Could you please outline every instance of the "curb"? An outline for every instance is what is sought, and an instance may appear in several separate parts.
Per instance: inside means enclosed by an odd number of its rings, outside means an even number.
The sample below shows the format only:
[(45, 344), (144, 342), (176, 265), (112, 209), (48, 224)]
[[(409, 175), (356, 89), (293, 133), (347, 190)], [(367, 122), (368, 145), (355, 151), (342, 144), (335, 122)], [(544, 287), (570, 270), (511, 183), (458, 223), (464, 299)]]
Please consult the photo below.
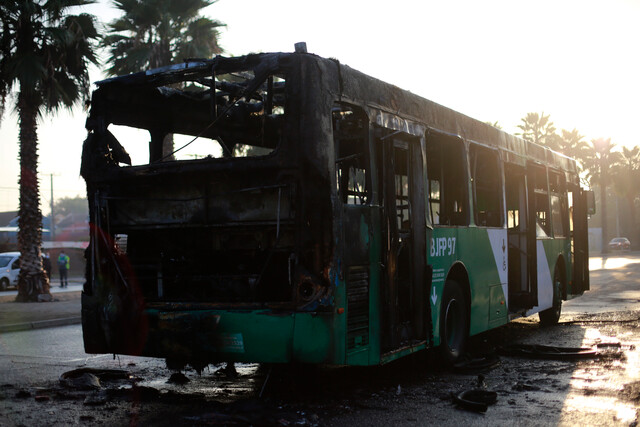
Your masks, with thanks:
[(72, 325), (81, 323), (81, 316), (76, 316), (72, 317), (53, 319), (31, 322), (20, 323), (16, 324), (0, 325), (0, 333), (22, 331), (34, 329), (39, 329), (52, 327)]
[[(80, 290), (76, 290), (78, 291), (56, 292), (51, 294), (55, 300), (49, 302), (57, 302), (56, 297), (62, 298), (61, 294), (69, 298), (80, 298), (82, 291)], [(6, 295), (0, 296), (0, 303), (11, 302), (15, 302), (17, 294), (13, 294), (11, 295)], [(48, 302), (30, 302), (24, 304), (43, 303), (50, 303)]]

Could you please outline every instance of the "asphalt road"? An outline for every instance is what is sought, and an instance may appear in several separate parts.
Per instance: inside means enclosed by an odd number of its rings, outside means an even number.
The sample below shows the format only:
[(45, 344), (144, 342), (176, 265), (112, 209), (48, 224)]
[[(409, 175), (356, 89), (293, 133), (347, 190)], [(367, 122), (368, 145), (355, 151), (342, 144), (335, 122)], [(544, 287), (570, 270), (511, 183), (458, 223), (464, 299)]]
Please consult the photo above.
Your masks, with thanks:
[[(430, 353), (381, 367), (367, 368), (263, 369), (256, 365), (238, 365), (238, 377), (230, 376), (219, 366), (212, 366), (201, 375), (191, 370), (183, 371), (186, 383), (170, 381), (171, 372), (165, 369), (163, 360), (127, 356), (87, 355), (83, 352), (81, 327), (77, 325), (0, 334), (0, 425), (68, 425), (72, 424), (135, 425), (300, 425), (334, 426), (357, 425), (379, 426), (398, 425), (607, 425), (636, 426), (640, 420), (640, 254), (618, 254), (590, 260), (592, 289), (583, 296), (564, 303), (560, 325), (544, 329), (539, 327), (536, 316), (517, 321), (477, 338), (475, 346), (490, 348), (511, 342), (594, 348), (599, 344), (612, 345), (616, 353), (589, 360), (535, 360), (501, 356), (500, 363), (481, 373), (444, 371)], [(87, 390), (60, 385), (59, 376), (79, 368), (116, 369), (125, 371), (128, 379), (118, 382), (102, 381), (100, 388)], [(484, 413), (461, 410), (452, 403), (451, 394), (478, 387), (497, 392), (497, 402)]]

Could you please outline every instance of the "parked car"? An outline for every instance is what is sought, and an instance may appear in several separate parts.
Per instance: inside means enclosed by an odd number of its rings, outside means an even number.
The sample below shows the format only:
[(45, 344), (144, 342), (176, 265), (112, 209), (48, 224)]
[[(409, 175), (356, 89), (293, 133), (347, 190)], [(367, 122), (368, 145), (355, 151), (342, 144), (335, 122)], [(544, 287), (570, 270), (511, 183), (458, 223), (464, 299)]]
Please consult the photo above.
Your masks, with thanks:
[(10, 287), (17, 287), (18, 277), (20, 270), (20, 252), (5, 252), (0, 254), (0, 290), (5, 290)]
[(626, 238), (622, 237), (618, 237), (611, 240), (608, 245), (609, 249), (616, 250), (629, 250), (630, 248), (630, 241)]

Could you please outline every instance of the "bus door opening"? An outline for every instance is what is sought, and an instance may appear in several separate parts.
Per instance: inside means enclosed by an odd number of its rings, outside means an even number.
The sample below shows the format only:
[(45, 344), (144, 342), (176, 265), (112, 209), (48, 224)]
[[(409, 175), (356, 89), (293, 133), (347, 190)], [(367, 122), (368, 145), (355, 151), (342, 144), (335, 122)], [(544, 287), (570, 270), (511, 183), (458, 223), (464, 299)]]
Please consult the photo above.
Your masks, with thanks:
[(589, 198), (593, 196), (593, 192), (584, 190), (577, 185), (569, 186), (570, 236), (571, 234), (571, 249), (573, 261), (572, 270), (572, 279), (567, 293), (578, 295), (582, 293), (590, 288), (589, 277), (588, 240), (588, 216), (593, 210), (589, 211), (589, 205), (595, 205), (589, 202)]
[(526, 171), (524, 167), (511, 164), (505, 164), (505, 184), (507, 211), (508, 237), (508, 279), (509, 305), (511, 312), (530, 308), (534, 306), (537, 293), (534, 276), (536, 272), (535, 241), (535, 219), (530, 217)]
[(381, 298), (383, 326), (382, 351), (410, 344), (414, 340), (425, 339), (425, 314), (427, 298), (425, 292), (426, 257), (418, 255), (426, 253), (425, 218), (424, 189), (422, 170), (422, 156), (418, 138), (392, 130), (381, 129), (378, 162), (377, 166), (382, 175), (380, 180), (383, 203), (383, 260), (385, 281)]
[(340, 201), (337, 215), (341, 224), (340, 243), (337, 248), (342, 264), (346, 285), (347, 313), (346, 348), (348, 354), (357, 353), (367, 348), (371, 344), (370, 327), (370, 260), (372, 247), (371, 242), (374, 228), (379, 222), (379, 208), (372, 205), (371, 172), (369, 150), (369, 121), (364, 111), (358, 107), (336, 102), (332, 111), (335, 154), (336, 192)]

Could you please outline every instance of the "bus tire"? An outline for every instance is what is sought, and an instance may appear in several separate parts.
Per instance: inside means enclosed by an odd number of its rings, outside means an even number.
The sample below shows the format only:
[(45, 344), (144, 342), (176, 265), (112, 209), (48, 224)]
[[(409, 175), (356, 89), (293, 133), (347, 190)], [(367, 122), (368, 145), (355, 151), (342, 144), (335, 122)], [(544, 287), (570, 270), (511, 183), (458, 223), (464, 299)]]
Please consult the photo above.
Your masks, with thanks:
[(556, 267), (554, 274), (553, 287), (553, 303), (552, 307), (543, 311), (539, 312), (540, 325), (544, 327), (552, 326), (558, 324), (561, 313), (562, 303), (562, 292), (563, 280), (559, 269)]
[(443, 291), (440, 310), (440, 353), (443, 360), (446, 364), (451, 365), (461, 360), (465, 351), (468, 335), (469, 316), (466, 298), (461, 286), (458, 282), (451, 280), (447, 280)]

